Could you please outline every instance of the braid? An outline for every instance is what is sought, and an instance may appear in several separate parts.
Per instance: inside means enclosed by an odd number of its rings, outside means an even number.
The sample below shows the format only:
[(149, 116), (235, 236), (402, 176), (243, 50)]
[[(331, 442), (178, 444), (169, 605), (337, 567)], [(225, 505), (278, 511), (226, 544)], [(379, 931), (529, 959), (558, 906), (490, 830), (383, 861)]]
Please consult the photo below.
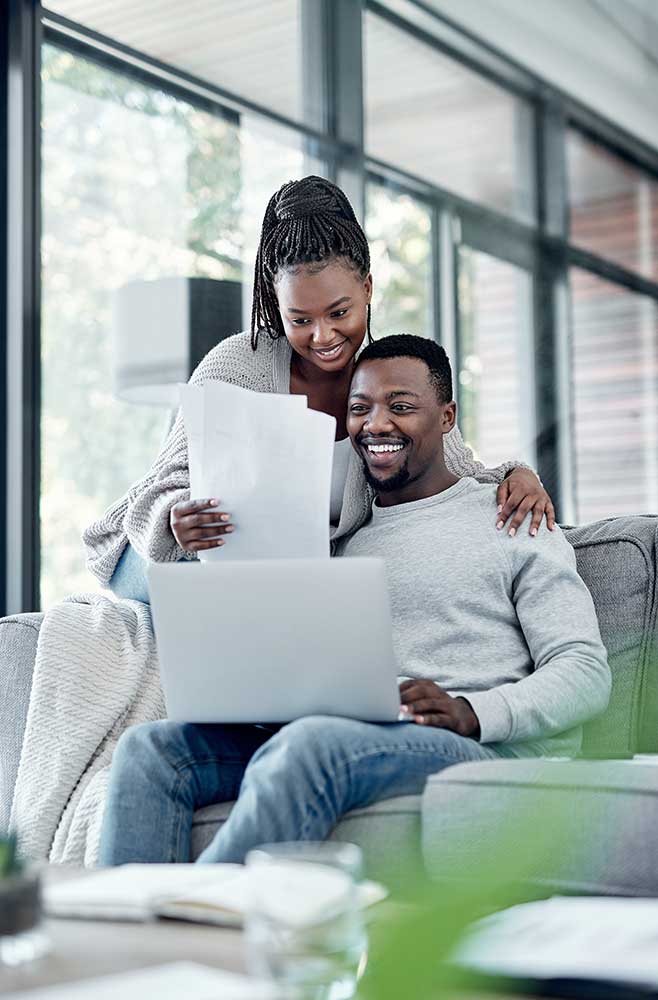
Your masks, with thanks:
[[(273, 339), (285, 336), (275, 289), (275, 280), (279, 270), (304, 265), (323, 267), (334, 257), (345, 257), (364, 280), (370, 270), (369, 247), (364, 233), (345, 194), (335, 184), (316, 176), (307, 176), (301, 180), (287, 182), (272, 196), (265, 211), (255, 265), (251, 329), (252, 348), (256, 350), (260, 331), (266, 330)], [(370, 338), (370, 312), (368, 308), (368, 334)]]

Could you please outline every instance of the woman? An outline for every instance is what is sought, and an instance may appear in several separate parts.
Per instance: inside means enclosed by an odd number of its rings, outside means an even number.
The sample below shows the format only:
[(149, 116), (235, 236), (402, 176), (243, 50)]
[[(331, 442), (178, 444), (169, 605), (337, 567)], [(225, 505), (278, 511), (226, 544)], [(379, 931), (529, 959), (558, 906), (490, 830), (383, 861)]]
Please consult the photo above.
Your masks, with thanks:
[[(265, 213), (256, 261), (251, 331), (223, 340), (206, 356), (190, 378), (195, 385), (217, 380), (259, 391), (305, 394), (311, 407), (336, 417), (337, 424), (331, 503), (331, 537), (334, 541), (355, 531), (368, 517), (372, 500), (359, 461), (351, 449), (345, 426), (347, 396), (354, 360), (366, 337), (370, 340), (370, 306), (373, 288), (367, 239), (343, 191), (325, 179), (311, 176), (285, 184), (271, 198)], [(88, 566), (104, 586), (111, 585), (122, 596), (131, 596), (115, 571), (129, 544), (145, 560), (166, 561), (195, 557), (198, 551), (230, 544), (233, 512), (222, 511), (220, 498), (189, 499), (189, 469), (184, 428), (180, 412), (164, 447), (148, 474), (83, 533)], [(549, 528), (554, 527), (554, 505), (531, 469), (510, 461), (490, 470), (474, 460), (456, 427), (445, 439), (446, 464), (454, 474), (500, 484), (498, 525), (501, 529), (513, 513), (509, 531), (513, 535), (532, 509), (530, 532), (535, 535), (544, 514)]]

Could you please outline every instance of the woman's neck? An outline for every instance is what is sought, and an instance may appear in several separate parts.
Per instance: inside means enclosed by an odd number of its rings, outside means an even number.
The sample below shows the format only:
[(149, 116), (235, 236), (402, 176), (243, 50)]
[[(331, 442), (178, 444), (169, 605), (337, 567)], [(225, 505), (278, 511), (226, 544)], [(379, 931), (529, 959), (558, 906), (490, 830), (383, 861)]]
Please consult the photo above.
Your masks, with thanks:
[(336, 373), (320, 371), (317, 367), (305, 362), (293, 351), (290, 370), (290, 394), (307, 395), (309, 408), (335, 417), (337, 425), (336, 439), (341, 440), (347, 436), (346, 421), (347, 401), (353, 366), (353, 361), (344, 369)]

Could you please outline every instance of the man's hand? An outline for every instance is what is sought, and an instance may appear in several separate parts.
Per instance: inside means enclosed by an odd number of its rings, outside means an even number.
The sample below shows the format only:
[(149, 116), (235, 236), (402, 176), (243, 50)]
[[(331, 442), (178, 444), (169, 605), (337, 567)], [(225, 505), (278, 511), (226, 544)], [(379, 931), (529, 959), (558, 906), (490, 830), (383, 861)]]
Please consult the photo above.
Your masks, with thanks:
[(177, 542), (184, 551), (193, 552), (219, 547), (224, 544), (224, 535), (229, 534), (234, 530), (229, 514), (216, 509), (219, 503), (216, 499), (182, 501), (174, 505), (170, 512), (170, 527)]
[(555, 525), (555, 510), (550, 497), (533, 471), (527, 468), (517, 468), (512, 471), (497, 489), (498, 515), (496, 527), (501, 530), (513, 514), (508, 533), (513, 537), (524, 521), (528, 512), (533, 511), (529, 530), (530, 535), (536, 535), (544, 515), (547, 526), (552, 531)]
[(432, 681), (426, 680), (406, 680), (400, 684), (401, 712), (409, 715), (416, 724), (448, 729), (462, 736), (478, 739), (480, 734), (480, 727), (478, 718), (467, 700), (461, 697), (454, 698)]

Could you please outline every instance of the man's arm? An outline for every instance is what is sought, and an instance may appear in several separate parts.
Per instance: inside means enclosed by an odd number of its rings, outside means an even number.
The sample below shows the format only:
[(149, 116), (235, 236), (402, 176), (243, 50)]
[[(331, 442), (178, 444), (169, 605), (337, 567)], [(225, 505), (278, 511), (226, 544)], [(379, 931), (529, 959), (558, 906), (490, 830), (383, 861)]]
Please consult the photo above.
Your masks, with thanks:
[(502, 534), (498, 536), (513, 574), (513, 601), (536, 670), (526, 678), (483, 692), (469, 692), (468, 699), (480, 723), (481, 743), (538, 740), (576, 726), (599, 714), (607, 707), (611, 688), (611, 676), (590, 593), (577, 572), (574, 552), (560, 530), (550, 532), (543, 529), (533, 541), (523, 532), (512, 539)]

